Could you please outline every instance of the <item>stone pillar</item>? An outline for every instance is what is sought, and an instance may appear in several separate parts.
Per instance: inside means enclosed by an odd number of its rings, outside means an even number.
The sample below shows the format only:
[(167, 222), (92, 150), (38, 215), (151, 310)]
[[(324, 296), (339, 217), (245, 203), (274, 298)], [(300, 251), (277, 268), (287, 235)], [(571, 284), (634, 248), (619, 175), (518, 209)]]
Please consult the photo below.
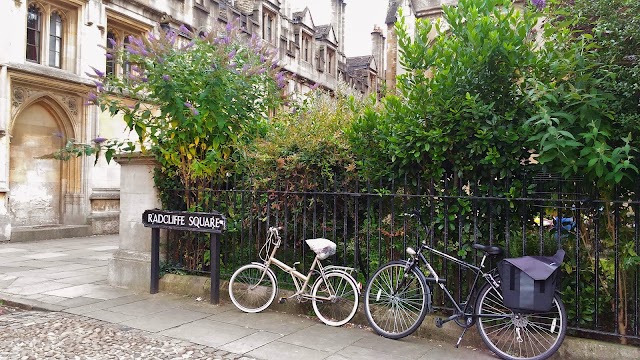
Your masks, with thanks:
[(388, 24), (387, 31), (387, 57), (386, 80), (386, 84), (387, 88), (390, 93), (394, 93), (396, 90), (396, 78), (398, 70), (397, 68), (398, 62), (398, 40), (397, 35), (395, 31), (394, 23), (390, 23), (392, 24)]
[(148, 209), (161, 208), (159, 197), (153, 181), (153, 171), (157, 164), (153, 157), (136, 154), (119, 156), (114, 159), (121, 166), (120, 179), (120, 213), (119, 236), (119, 248), (114, 254), (108, 265), (108, 281), (110, 285), (124, 287), (139, 291), (149, 291), (150, 287), (151, 242), (151, 229), (143, 226), (142, 221), (142, 213)]
[(0, 242), (9, 240), (11, 236), (11, 223), (8, 208), (8, 199), (9, 155), (9, 143), (8, 128), (10, 121), (10, 117), (9, 80), (7, 70), (7, 66), (1, 66), (0, 69)]

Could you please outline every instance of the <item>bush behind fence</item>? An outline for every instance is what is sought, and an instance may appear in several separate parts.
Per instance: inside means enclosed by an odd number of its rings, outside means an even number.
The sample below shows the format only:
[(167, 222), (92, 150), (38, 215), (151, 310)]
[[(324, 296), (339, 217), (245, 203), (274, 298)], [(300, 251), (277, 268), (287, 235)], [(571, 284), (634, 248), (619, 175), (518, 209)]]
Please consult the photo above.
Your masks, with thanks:
[[(615, 339), (625, 343), (640, 343), (639, 324), (639, 303), (640, 197), (635, 193), (618, 194), (611, 200), (600, 199), (596, 190), (577, 179), (564, 179), (548, 174), (534, 174), (525, 178), (483, 183), (464, 181), (453, 176), (426, 183), (417, 183), (406, 180), (401, 183), (363, 182), (340, 177), (307, 179), (279, 178), (257, 184), (248, 178), (231, 178), (224, 185), (203, 189), (163, 189), (165, 207), (170, 210), (219, 211), (228, 217), (228, 229), (222, 236), (222, 275), (228, 276), (241, 265), (258, 260), (268, 226), (283, 226), (283, 245), (277, 257), (289, 264), (300, 262), (299, 269), (307, 270), (315, 254), (304, 243), (304, 239), (322, 237), (336, 242), (339, 250), (328, 260), (331, 264), (355, 267), (363, 284), (377, 267), (391, 260), (406, 258), (406, 246), (418, 246), (422, 241), (477, 265), (480, 258), (470, 245), (477, 243), (503, 246), (510, 257), (526, 255), (551, 255), (561, 246), (566, 253), (560, 290), (569, 314), (570, 327), (582, 336)], [(208, 237), (193, 233), (173, 232), (168, 243), (166, 271), (205, 274), (209, 269)], [(472, 273), (436, 257), (431, 259), (459, 301), (466, 296)], [(418, 208), (430, 229), (427, 234), (414, 219), (402, 215)], [(447, 311), (444, 295), (436, 290), (434, 304)], [(280, 282), (290, 283), (289, 275), (278, 272)], [(187, 209), (185, 205), (187, 199), (198, 206)]]

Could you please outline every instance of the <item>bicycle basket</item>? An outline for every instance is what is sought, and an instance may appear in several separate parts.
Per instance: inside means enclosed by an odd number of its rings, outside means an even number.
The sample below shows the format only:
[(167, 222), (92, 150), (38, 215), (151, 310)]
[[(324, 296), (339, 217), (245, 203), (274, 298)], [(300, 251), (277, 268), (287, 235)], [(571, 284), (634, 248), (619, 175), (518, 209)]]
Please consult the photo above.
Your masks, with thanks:
[(323, 260), (336, 253), (336, 244), (328, 239), (320, 238), (315, 239), (309, 239), (305, 240), (308, 245), (317, 255), (320, 260)]
[(517, 258), (504, 259), (498, 263), (498, 269), (501, 280), (501, 289), (504, 305), (508, 308), (518, 312), (547, 312), (551, 310), (553, 303), (553, 299), (557, 284), (560, 271), (559, 268), (562, 263), (565, 254), (564, 250), (558, 250), (555, 255), (551, 257), (539, 256), (528, 256)]

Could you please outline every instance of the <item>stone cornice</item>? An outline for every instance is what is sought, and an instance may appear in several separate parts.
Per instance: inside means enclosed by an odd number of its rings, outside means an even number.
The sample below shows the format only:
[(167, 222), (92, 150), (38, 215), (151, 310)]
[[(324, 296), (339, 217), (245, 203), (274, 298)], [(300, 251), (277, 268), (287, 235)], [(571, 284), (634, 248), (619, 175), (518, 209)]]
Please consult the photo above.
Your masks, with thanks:
[(96, 85), (91, 80), (83, 77), (76, 74), (41, 65), (14, 63), (0, 63), (0, 67), (5, 66), (6, 65), (12, 79), (18, 79), (31, 82), (38, 84), (42, 83), (42, 76), (58, 81), (62, 80), (63, 83), (56, 82), (55, 87), (58, 89), (66, 90), (76, 92), (80, 91), (85, 92), (87, 91), (86, 86), (93, 87)]

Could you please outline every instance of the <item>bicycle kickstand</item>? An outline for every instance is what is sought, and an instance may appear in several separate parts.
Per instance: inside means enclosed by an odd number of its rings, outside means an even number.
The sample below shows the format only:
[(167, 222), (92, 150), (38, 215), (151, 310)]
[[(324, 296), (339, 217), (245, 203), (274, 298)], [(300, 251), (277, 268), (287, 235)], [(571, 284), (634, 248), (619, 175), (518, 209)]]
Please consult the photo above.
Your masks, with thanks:
[(463, 331), (458, 340), (455, 346), (455, 348), (459, 348), (459, 344), (461, 343), (462, 339), (468, 328), (466, 326), (463, 330)]

